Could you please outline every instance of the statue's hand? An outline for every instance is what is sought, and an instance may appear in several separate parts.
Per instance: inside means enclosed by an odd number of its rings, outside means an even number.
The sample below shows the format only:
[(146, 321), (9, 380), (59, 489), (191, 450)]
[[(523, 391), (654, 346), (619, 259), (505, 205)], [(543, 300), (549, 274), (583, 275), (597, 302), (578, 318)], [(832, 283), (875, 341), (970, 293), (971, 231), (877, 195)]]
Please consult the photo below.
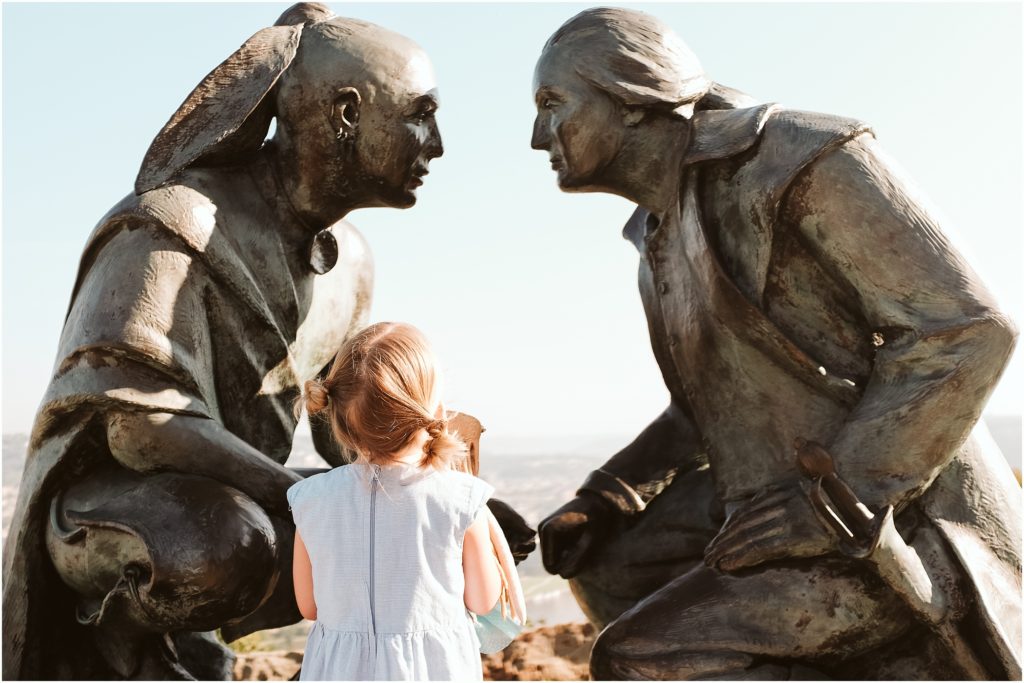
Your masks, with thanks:
[(487, 501), (488, 507), (498, 523), (508, 543), (516, 565), (521, 564), (536, 547), (536, 531), (528, 526), (525, 519), (510, 506), (506, 503), (500, 500), (492, 498)]
[(825, 554), (836, 548), (836, 539), (819, 521), (807, 496), (799, 486), (794, 485), (780, 489), (767, 489), (756, 495), (728, 518), (722, 529), (705, 550), (705, 562), (708, 566), (731, 572), (773, 560), (792, 558), (813, 557)]
[(611, 507), (598, 496), (584, 492), (568, 502), (540, 523), (539, 530), (543, 564), (548, 573), (558, 574), (567, 579), (573, 577), (578, 573), (590, 551), (595, 547), (607, 522), (613, 514)]

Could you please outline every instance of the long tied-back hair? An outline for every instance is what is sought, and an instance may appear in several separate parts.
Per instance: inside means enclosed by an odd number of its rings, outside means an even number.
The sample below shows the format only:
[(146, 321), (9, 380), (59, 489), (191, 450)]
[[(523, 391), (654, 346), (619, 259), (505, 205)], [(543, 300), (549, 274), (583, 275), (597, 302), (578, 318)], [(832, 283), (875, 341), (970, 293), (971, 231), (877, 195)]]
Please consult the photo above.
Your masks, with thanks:
[(549, 38), (543, 49), (543, 55), (562, 50), (572, 59), (576, 73), (587, 82), (625, 105), (650, 108), (689, 118), (697, 101), (707, 94), (714, 84), (706, 76), (696, 56), (675, 32), (666, 24), (652, 15), (626, 8), (597, 7), (584, 10), (567, 21)]
[(446, 416), (437, 417), (433, 412), (439, 404), (440, 379), (435, 356), (426, 338), (417, 328), (405, 323), (380, 322), (363, 329), (343, 344), (325, 378), (307, 381), (296, 408), (304, 405), (311, 418), (327, 419), (336, 441), (357, 452), (361, 458), (370, 463), (394, 461), (393, 455), (409, 444), (422, 428), (428, 433), (421, 465), (442, 469), (456, 463), (467, 454), (467, 446), (449, 430)]

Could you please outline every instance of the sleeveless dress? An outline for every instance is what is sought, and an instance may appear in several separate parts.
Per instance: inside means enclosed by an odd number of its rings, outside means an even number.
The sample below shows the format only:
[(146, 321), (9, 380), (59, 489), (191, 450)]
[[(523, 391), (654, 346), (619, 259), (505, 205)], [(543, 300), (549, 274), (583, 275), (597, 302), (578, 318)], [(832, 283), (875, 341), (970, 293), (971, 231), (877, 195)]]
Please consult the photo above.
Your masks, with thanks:
[(465, 533), (493, 493), (493, 487), (477, 477), (462, 472), (403, 464), (380, 467), (356, 462), (311, 477), (288, 488), (287, 496), (297, 529), (311, 558), (317, 619), (309, 635), (299, 680), (482, 680), (480, 645), (472, 615), (465, 606), (462, 548)]

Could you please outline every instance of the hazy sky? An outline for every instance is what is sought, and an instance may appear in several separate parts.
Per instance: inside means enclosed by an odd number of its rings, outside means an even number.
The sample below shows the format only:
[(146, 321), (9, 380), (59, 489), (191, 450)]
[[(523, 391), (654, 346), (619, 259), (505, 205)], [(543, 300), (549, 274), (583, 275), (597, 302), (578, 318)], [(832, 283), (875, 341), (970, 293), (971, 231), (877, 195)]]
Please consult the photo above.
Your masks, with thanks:
[[(544, 153), (530, 150), (533, 66), (546, 37), (587, 4), (333, 4), (336, 12), (381, 24), (417, 40), (434, 60), (442, 99), (439, 121), (447, 152), (433, 163), (416, 207), (406, 211), (377, 209), (354, 212), (349, 218), (363, 231), (375, 252), (377, 279), (372, 319), (412, 321), (432, 338), (446, 367), (449, 403), (479, 416), (492, 435), (553, 436), (635, 434), (667, 404), (667, 393), (653, 360), (636, 283), (637, 253), (619, 234), (633, 207), (619, 197), (560, 194)], [(1024, 319), (1021, 292), (1021, 9), (1019, 4), (638, 4), (633, 6), (660, 16), (686, 39), (712, 79), (787, 106), (857, 117), (871, 123), (880, 141), (943, 211), (954, 239), (1020, 326)], [(271, 24), (289, 4), (3, 4), (3, 432), (26, 432), (48, 381), (81, 248), (96, 221), (130, 189), (148, 143), (198, 81), (255, 31)], [(1022, 395), (1021, 352), (988, 406), (991, 413), (1020, 413)]]

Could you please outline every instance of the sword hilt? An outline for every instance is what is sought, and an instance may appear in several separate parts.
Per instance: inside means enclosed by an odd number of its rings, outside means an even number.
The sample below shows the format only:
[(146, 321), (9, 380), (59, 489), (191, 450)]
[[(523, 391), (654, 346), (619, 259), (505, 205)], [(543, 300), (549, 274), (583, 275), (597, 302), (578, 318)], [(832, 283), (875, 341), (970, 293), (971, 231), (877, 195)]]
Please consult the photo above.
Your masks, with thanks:
[[(820, 443), (799, 438), (794, 441), (798, 466), (802, 474), (815, 482), (811, 494), (812, 502), (820, 514), (841, 537), (857, 546), (864, 547), (872, 544), (877, 536), (877, 521), (875, 516), (858, 498), (849, 486), (841, 480), (836, 471), (833, 457)], [(832, 501), (835, 511), (828, 505), (825, 496)]]

